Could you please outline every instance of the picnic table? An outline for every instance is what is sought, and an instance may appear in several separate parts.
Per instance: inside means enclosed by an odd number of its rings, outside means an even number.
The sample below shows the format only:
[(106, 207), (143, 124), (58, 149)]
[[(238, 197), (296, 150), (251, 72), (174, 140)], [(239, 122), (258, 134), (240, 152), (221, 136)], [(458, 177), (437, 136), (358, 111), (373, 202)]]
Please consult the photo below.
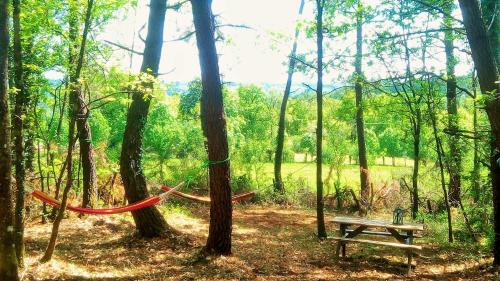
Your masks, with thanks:
[[(414, 251), (421, 250), (423, 247), (413, 244), (414, 238), (417, 238), (416, 232), (423, 231), (424, 227), (422, 224), (405, 223), (403, 224), (393, 224), (392, 222), (379, 219), (368, 219), (356, 217), (337, 216), (333, 218), (333, 223), (339, 224), (340, 237), (332, 237), (331, 239), (338, 241), (336, 255), (338, 256), (341, 250), (342, 257), (345, 257), (346, 253), (346, 243), (358, 243), (371, 244), (403, 249), (406, 250), (408, 261), (408, 274), (411, 274), (412, 260)], [(373, 240), (369, 238), (363, 239), (356, 239), (357, 235), (376, 236), (387, 236), (395, 238), (396, 242)]]

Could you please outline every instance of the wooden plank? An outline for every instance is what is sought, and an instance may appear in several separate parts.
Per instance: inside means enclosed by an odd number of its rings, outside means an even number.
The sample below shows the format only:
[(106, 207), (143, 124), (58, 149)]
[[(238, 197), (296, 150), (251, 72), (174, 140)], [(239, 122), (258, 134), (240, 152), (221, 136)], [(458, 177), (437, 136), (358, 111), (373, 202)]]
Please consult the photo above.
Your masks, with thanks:
[(350, 217), (339, 216), (335, 217), (331, 220), (335, 223), (351, 225), (362, 225), (370, 227), (378, 227), (394, 229), (407, 230), (423, 231), (424, 227), (423, 224), (418, 224), (408, 223), (400, 225), (393, 224), (390, 222), (380, 219), (368, 219), (356, 217)]
[[(389, 232), (385, 231), (377, 231), (365, 230), (360, 233), (362, 235), (370, 235), (387, 236), (391, 236), (393, 235)], [(349, 229), (345, 231), (348, 233), (349, 233), (353, 231), (354, 230)], [(403, 235), (404, 237), (404, 234), (400, 234)]]
[[(383, 236), (387, 236), (391, 237), (393, 236), (390, 232), (386, 231), (378, 231), (364, 230), (358, 235), (370, 235)], [(403, 233), (400, 233), (399, 235), (405, 238), (407, 238), (407, 235)], [(413, 238), (422, 238), (422, 236), (420, 235), (413, 235)], [(348, 229), (347, 228), (346, 233), (349, 233), (353, 231), (354, 230)]]
[(372, 240), (358, 239), (354, 239), (338, 237), (332, 237), (328, 238), (336, 241), (347, 242), (362, 243), (378, 245), (382, 246), (386, 246), (404, 249), (421, 250), (422, 248), (421, 246), (415, 245), (403, 244), (395, 242), (378, 241)]

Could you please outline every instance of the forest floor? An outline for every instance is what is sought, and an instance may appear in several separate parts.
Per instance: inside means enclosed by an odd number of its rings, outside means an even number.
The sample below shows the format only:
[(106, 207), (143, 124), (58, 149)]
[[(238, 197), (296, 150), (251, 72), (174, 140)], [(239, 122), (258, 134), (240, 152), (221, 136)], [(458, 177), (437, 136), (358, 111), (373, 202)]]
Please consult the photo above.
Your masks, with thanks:
[[(24, 280), (175, 280), (409, 280), (500, 280), (500, 275), (490, 267), (491, 257), (473, 248), (458, 244), (454, 247), (444, 247), (431, 243), (427, 237), (416, 242), (425, 248), (416, 259), (417, 265), (411, 278), (406, 278), (404, 252), (382, 247), (372, 247), (364, 245), (349, 245), (346, 259), (335, 258), (335, 245), (330, 241), (319, 241), (315, 236), (315, 215), (313, 211), (289, 207), (245, 205), (238, 205), (234, 207), (233, 256), (199, 260), (198, 253), (207, 238), (209, 206), (189, 205), (185, 207), (174, 207), (162, 209), (170, 225), (178, 231), (178, 235), (152, 239), (138, 239), (134, 237), (134, 226), (129, 214), (117, 216), (97, 217), (91, 216), (80, 219), (73, 215), (62, 222), (58, 243), (53, 260), (45, 265), (38, 262), (46, 246), (50, 234), (51, 224), (41, 225), (38, 219), (29, 223), (26, 230), (27, 259), (26, 269), (23, 273)], [(334, 227), (330, 222), (327, 227), (330, 233), (334, 231)], [(333, 214), (327, 214), (327, 218), (331, 218)]]

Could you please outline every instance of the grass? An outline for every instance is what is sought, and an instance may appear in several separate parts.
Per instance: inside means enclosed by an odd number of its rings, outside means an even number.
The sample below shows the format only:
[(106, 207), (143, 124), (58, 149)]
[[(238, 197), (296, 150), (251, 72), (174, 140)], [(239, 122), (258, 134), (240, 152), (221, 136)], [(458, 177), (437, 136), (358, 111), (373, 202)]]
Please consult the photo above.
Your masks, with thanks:
[[(316, 187), (316, 167), (314, 162), (308, 162), (306, 163), (284, 163), (282, 166), (282, 176), (285, 181), (294, 181), (292, 182), (303, 184), (302, 188), (307, 188), (312, 191), (314, 191)], [(377, 185), (382, 184), (396, 180), (406, 175), (411, 175), (412, 169), (411, 167), (396, 166), (387, 166), (375, 165), (370, 167), (371, 178), (374, 184)], [(355, 165), (343, 165), (341, 175), (341, 185), (344, 187), (348, 187), (357, 190), (360, 184), (359, 171), (359, 166)], [(272, 163), (263, 163), (258, 165), (257, 171), (253, 170), (252, 175), (259, 188), (271, 184), (274, 175)], [(325, 180), (328, 175), (329, 169), (328, 165), (323, 165), (323, 179)], [(244, 173), (244, 171), (239, 171), (236, 173)]]
[[(304, 178), (309, 186), (315, 187), (316, 183), (316, 168), (315, 163), (285, 163), (283, 166), (283, 175), (285, 178), (291, 176), (295, 178)], [(371, 178), (374, 183), (380, 183), (396, 179), (404, 175), (411, 173), (411, 167), (376, 166), (370, 166)], [(360, 186), (359, 169), (359, 165), (344, 165), (342, 168), (341, 181), (342, 185), (354, 188)], [(268, 173), (272, 175), (273, 165), (269, 163), (264, 166), (264, 170), (266, 174)], [(323, 175), (323, 179), (326, 179), (330, 168), (325, 164), (322, 169)]]

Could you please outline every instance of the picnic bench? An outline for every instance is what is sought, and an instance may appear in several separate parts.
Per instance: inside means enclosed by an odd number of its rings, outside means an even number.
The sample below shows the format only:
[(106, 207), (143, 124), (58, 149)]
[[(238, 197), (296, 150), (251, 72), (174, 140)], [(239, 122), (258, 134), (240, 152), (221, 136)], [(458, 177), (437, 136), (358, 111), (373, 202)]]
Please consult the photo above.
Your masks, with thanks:
[[(422, 249), (422, 246), (414, 245), (413, 242), (414, 238), (420, 237), (415, 235), (417, 231), (423, 231), (424, 228), (422, 224), (405, 223), (403, 224), (394, 224), (388, 221), (377, 219), (368, 219), (356, 217), (351, 217), (339, 216), (333, 218), (333, 223), (339, 224), (340, 237), (331, 237), (332, 240), (338, 241), (336, 255), (340, 256), (340, 250), (343, 258), (346, 254), (346, 243), (361, 243), (385, 246), (402, 249), (406, 251), (408, 259), (408, 274), (411, 274), (412, 260), (414, 252)], [(355, 238), (359, 235), (374, 236), (386, 236), (395, 238), (396, 242), (390, 242), (386, 241), (374, 240), (368, 238), (364, 239)]]

